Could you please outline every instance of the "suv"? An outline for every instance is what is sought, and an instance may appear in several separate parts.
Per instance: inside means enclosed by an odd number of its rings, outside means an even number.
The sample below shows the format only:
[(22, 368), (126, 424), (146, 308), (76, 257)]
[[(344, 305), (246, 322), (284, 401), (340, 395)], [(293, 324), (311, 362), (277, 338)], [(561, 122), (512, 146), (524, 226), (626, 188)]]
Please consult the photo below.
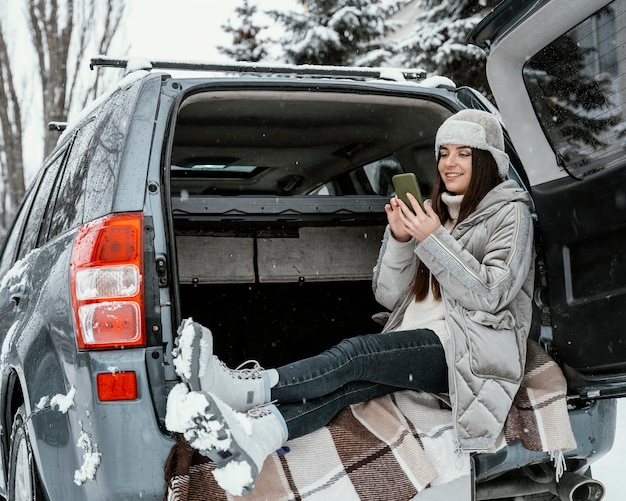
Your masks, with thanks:
[[(435, 132), (446, 117), (468, 106), (498, 113), (482, 95), (441, 78), (426, 79), (420, 71), (302, 66), (216, 65), (96, 58), (91, 64), (126, 68), (127, 75), (65, 130), (26, 196), (0, 255), (0, 336), (3, 348), (0, 369), (0, 494), (12, 499), (163, 499), (163, 466), (175, 441), (164, 427), (167, 393), (178, 381), (171, 358), (177, 327), (189, 316), (215, 331), (215, 352), (230, 365), (252, 357), (274, 366), (315, 353), (336, 343), (347, 332), (374, 332), (378, 327), (370, 318), (379, 311), (371, 291), (371, 276), (386, 220), (383, 206), (393, 194), (390, 178), (399, 172), (416, 172), (423, 193), (429, 193), (436, 173), (433, 150)], [(530, 192), (536, 204), (538, 267), (534, 336), (560, 363), (569, 381), (569, 413), (579, 448), (566, 454), (569, 472), (584, 474), (558, 495), (566, 499), (602, 499), (603, 487), (589, 476), (589, 465), (610, 450), (614, 436), (617, 397), (626, 393), (626, 346), (621, 337), (626, 306), (626, 205), (621, 108), (624, 97), (623, 77), (609, 100), (606, 78), (623, 75), (624, 53), (598, 51), (623, 46), (624, 10), (618, 1), (561, 0), (524, 2), (507, 0), (475, 29), (471, 41), (489, 49), (489, 78), (514, 143), (507, 138), (511, 176)], [(496, 453), (474, 456), (475, 499), (554, 499), (554, 473), (550, 457), (512, 445)], [(588, 124), (577, 128), (566, 102), (576, 85), (593, 97), (585, 108)], [(559, 65), (559, 48), (584, 41), (577, 64)], [(564, 72), (573, 87), (562, 89), (559, 72)], [(596, 98), (607, 95), (606, 106)]]

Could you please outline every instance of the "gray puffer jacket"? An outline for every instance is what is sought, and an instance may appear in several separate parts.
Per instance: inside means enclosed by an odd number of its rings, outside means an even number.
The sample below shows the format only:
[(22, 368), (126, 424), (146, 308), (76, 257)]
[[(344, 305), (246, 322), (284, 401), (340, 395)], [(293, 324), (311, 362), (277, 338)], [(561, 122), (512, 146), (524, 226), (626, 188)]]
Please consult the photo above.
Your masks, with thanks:
[(374, 269), (373, 285), (376, 301), (392, 311), (383, 330), (388, 331), (398, 328), (408, 304), (412, 299), (408, 294), (419, 260), (423, 261), (440, 284), (446, 313), (447, 338), (444, 343), (449, 375), (449, 391), (459, 448), (468, 451), (482, 451), (492, 447), (501, 431), (523, 375), (527, 339), (531, 325), (534, 272), (533, 228), (530, 197), (515, 181), (509, 180), (492, 189), (479, 204), (475, 212), (455, 227), (450, 233), (441, 226), (425, 240), (407, 245), (402, 258), (393, 262), (385, 257), (390, 231), (386, 230), (377, 265)]

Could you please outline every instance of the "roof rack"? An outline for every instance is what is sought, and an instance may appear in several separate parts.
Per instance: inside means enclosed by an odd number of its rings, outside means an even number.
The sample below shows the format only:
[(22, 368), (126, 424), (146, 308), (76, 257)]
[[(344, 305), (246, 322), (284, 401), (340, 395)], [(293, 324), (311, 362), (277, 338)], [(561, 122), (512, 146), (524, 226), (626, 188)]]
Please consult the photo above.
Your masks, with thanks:
[(272, 64), (268, 65), (246, 62), (218, 63), (209, 63), (186, 61), (168, 61), (150, 60), (142, 58), (113, 58), (105, 56), (99, 56), (91, 59), (90, 66), (92, 70), (96, 67), (107, 67), (124, 68), (130, 71), (142, 69), (147, 70), (154, 69), (246, 73), (261, 73), (299, 75), (330, 77), (359, 78), (370, 78), (399, 81), (408, 80), (421, 80), (426, 77), (426, 73), (423, 69), (377, 68), (320, 65), (306, 65)]

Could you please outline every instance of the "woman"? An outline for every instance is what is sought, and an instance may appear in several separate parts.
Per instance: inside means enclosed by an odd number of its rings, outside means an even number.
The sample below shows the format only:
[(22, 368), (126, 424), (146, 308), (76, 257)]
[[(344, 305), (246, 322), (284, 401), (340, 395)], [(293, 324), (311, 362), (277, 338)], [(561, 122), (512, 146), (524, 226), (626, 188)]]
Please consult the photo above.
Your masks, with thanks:
[[(396, 196), (385, 206), (388, 222), (373, 280), (375, 298), (392, 312), (382, 333), (347, 339), (322, 354), (275, 369), (230, 370), (212, 355), (211, 333), (190, 321), (181, 330), (178, 348), (181, 360), (192, 360), (198, 366), (176, 368), (201, 403), (202, 412), (195, 417), (193, 425), (174, 430), (183, 432), (192, 445), (217, 463), (214, 475), (221, 486), (235, 495), (251, 491), (266, 456), (281, 447), (288, 438), (296, 438), (327, 424), (338, 411), (349, 405), (378, 397), (403, 389), (449, 394), (459, 448), (468, 451), (491, 449), (502, 428), (523, 374), (526, 340), (530, 328), (533, 275), (533, 242), (530, 197), (513, 181), (505, 181), (509, 164), (500, 123), (492, 114), (474, 110), (464, 110), (447, 119), (437, 131), (435, 150), (439, 175), (430, 202), (415, 214)], [(244, 482), (233, 482), (233, 471), (239, 467), (249, 475)], [(253, 419), (242, 425), (241, 411)], [(418, 207), (416, 200), (409, 194), (412, 205)], [(200, 356), (184, 356), (185, 350)]]

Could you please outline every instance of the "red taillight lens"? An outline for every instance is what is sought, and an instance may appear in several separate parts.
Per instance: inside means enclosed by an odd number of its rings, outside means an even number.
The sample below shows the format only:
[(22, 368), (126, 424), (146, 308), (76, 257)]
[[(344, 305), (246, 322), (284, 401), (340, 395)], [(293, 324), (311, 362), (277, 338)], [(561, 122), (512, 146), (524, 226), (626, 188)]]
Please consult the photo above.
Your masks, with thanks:
[(74, 313), (77, 329), (78, 345), (80, 349), (112, 348), (126, 346), (141, 346), (145, 344), (145, 331), (143, 293), (143, 215), (139, 213), (125, 213), (108, 216), (82, 226), (78, 231), (73, 249), (71, 261), (71, 279)]
[(116, 226), (107, 228), (107, 231), (101, 233), (98, 241), (96, 258), (98, 262), (107, 263), (134, 261), (138, 255), (138, 243), (139, 236), (136, 228), (129, 226)]
[(136, 376), (134, 372), (118, 372), (114, 373), (101, 373), (96, 376), (98, 395), (99, 401), (135, 400), (137, 397), (137, 387)]

